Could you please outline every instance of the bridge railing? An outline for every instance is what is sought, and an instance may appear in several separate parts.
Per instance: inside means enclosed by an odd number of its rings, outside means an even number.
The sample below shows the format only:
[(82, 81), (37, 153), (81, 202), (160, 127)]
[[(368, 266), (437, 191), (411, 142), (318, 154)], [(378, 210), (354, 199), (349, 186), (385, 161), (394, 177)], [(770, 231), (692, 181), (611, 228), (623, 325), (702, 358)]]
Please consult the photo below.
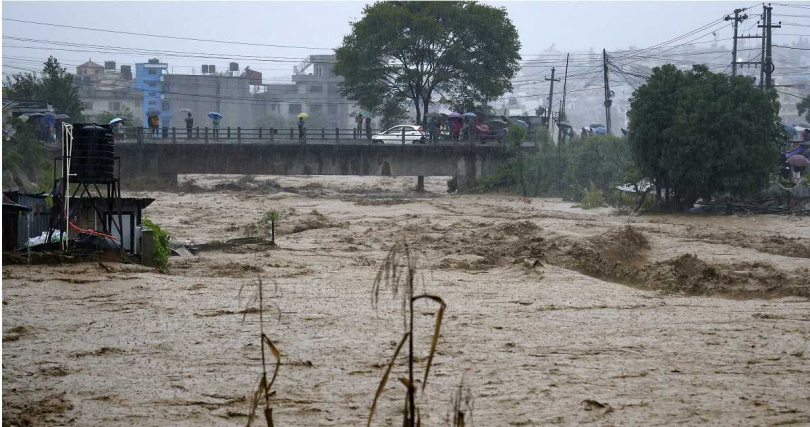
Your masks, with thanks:
[[(387, 145), (394, 144), (412, 144), (469, 146), (492, 145), (503, 145), (503, 132), (493, 131), (486, 133), (475, 132), (466, 135), (442, 130), (433, 135), (428, 132), (424, 132), (424, 138), (418, 138), (403, 131), (401, 135), (387, 135), (382, 138), (374, 138), (386, 130), (374, 129), (340, 128), (305, 128), (300, 132), (296, 127), (274, 128), (257, 128), (225, 127), (217, 129), (209, 127), (178, 128), (174, 127), (151, 128), (127, 127), (115, 133), (116, 143), (137, 143), (192, 144), (207, 143), (249, 144), (290, 144), (299, 143), (353, 145), (368, 145), (381, 142)], [(534, 141), (536, 131), (528, 131), (527, 141)]]

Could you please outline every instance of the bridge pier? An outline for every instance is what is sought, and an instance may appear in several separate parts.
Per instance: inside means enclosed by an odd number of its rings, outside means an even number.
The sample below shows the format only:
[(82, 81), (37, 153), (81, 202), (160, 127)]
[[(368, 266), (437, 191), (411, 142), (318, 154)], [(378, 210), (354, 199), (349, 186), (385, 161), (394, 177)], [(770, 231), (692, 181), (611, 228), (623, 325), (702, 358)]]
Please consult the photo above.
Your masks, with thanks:
[(423, 175), (419, 175), (417, 178), (417, 182), (416, 189), (417, 192), (424, 192), (424, 177)]

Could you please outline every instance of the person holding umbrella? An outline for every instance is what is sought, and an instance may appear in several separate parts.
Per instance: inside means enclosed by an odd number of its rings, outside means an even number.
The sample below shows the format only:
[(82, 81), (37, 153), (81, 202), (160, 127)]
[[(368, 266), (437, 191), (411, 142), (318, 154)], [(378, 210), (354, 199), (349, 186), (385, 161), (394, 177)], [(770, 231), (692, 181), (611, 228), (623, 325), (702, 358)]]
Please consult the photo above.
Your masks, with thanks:
[(219, 138), (220, 121), (222, 117), (220, 113), (211, 111), (213, 112), (209, 112), (208, 117), (212, 119), (213, 131), (213, 135), (215, 139)]
[(307, 113), (301, 113), (297, 116), (298, 118), (298, 125), (299, 139), (299, 143), (305, 143), (305, 124), (304, 119), (309, 116), (308, 115)]
[(187, 133), (187, 139), (192, 139), (193, 118), (191, 113), (189, 110), (187, 113), (187, 117), (185, 118), (185, 122)]

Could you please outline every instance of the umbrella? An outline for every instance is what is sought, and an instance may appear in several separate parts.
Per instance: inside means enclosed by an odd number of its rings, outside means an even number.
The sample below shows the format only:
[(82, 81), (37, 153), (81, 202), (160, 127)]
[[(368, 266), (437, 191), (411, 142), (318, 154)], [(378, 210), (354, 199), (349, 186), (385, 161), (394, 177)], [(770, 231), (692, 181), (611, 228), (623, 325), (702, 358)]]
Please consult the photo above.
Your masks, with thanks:
[(220, 118), (220, 120), (223, 116), (219, 113), (214, 111), (210, 111), (207, 116), (212, 119), (216, 118)]
[(116, 123), (121, 122), (125, 119), (119, 117), (112, 119), (109, 123), (109, 125), (112, 125)]
[(597, 127), (593, 129), (594, 132), (598, 134), (607, 134), (607, 129), (603, 127)]
[(360, 113), (366, 118), (374, 118), (375, 116), (373, 112), (366, 110), (364, 110)]
[(151, 117), (154, 116), (159, 116), (161, 113), (161, 111), (157, 109), (152, 108), (147, 111), (147, 116)]
[(795, 127), (791, 125), (785, 124), (784, 125), (784, 126), (788, 133), (791, 139), (797, 135), (797, 131)]
[(460, 113), (456, 112), (451, 112), (448, 116), (448, 117), (453, 118), (458, 118), (463, 116)]
[(183, 108), (178, 111), (189, 113), (191, 113), (191, 109), (187, 108)]
[(19, 116), (19, 119), (23, 122), (27, 122), (28, 118), (29, 120), (29, 115), (27, 114), (23, 114)]
[(807, 158), (802, 155), (797, 154), (792, 156), (787, 159), (787, 163), (792, 167), (799, 168), (806, 167), (810, 162)]
[(514, 123), (524, 127), (524, 128), (528, 128), (529, 126), (525, 121), (521, 120), (515, 120)]
[(27, 115), (29, 116), (27, 117), (32, 118), (42, 117), (45, 115), (42, 113), (32, 113)]
[(71, 118), (66, 114), (59, 114), (55, 116), (56, 121), (57, 120), (63, 120)]
[(463, 114), (462, 117), (473, 117), (473, 118), (477, 117), (477, 114), (473, 112), (467, 112)]
[(300, 118), (305, 118), (309, 117), (309, 114), (304, 112), (297, 114), (297, 118), (302, 119)]

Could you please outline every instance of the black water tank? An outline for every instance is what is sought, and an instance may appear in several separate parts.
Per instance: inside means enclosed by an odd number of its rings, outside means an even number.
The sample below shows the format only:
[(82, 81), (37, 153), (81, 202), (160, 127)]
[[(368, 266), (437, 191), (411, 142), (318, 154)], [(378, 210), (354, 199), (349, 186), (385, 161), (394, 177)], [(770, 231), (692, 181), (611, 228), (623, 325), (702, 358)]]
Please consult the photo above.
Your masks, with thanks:
[(76, 175), (70, 177), (70, 182), (85, 183), (109, 183), (115, 180), (114, 166), (114, 136), (110, 125), (88, 124), (77, 124), (73, 124), (73, 142), (70, 173)]

